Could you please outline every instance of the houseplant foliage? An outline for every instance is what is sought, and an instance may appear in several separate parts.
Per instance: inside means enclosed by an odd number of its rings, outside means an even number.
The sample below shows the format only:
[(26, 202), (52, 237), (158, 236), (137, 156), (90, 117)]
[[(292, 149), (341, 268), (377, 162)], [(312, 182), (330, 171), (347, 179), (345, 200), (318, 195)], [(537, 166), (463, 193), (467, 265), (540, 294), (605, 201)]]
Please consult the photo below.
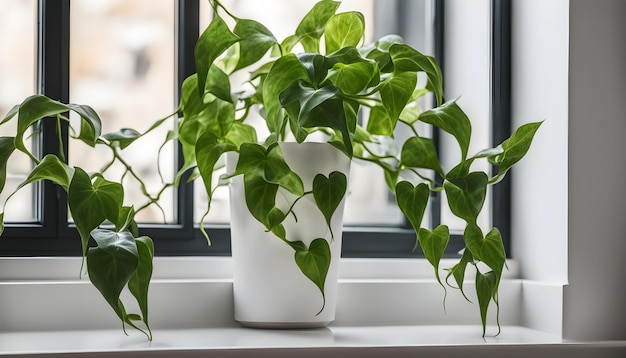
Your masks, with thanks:
[[(151, 238), (138, 235), (135, 214), (150, 205), (156, 205), (165, 189), (178, 185), (186, 173), (191, 172), (190, 180), (202, 179), (211, 204), (212, 193), (234, 176), (243, 176), (248, 210), (269, 231), (293, 250), (295, 266), (323, 293), (330, 260), (327, 240), (317, 238), (308, 245), (291, 237), (282, 224), (288, 216), (298, 217), (291, 209), (284, 211), (276, 207), (276, 196), (280, 187), (298, 198), (312, 197), (327, 222), (348, 190), (346, 176), (337, 172), (315, 177), (312, 190), (305, 191), (301, 179), (287, 165), (278, 143), (284, 141), (302, 142), (321, 137), (352, 160), (369, 162), (380, 167), (390, 191), (396, 196), (397, 204), (416, 230), (416, 246), (420, 245), (440, 284), (464, 290), (466, 267), (476, 267), (475, 287), (484, 336), (489, 304), (498, 305), (498, 290), (506, 257), (499, 231), (495, 227), (485, 233), (476, 223), (490, 185), (497, 184), (528, 150), (539, 123), (524, 124), (500, 145), (470, 155), (471, 122), (455, 101), (444, 101), (442, 73), (434, 58), (421, 54), (394, 35), (385, 36), (370, 44), (363, 44), (365, 22), (359, 12), (338, 12), (339, 1), (320, 0), (301, 21), (294, 34), (279, 42), (263, 24), (234, 16), (216, 0), (210, 1), (216, 15), (196, 43), (196, 73), (184, 80), (179, 112), (182, 117), (160, 146), (174, 140), (180, 143), (185, 161), (172, 182), (165, 182), (157, 194), (148, 193), (139, 174), (123, 159), (122, 150), (131, 150), (135, 141), (168, 121), (159, 119), (143, 133), (127, 128), (103, 135), (100, 117), (88, 105), (64, 104), (40, 95), (31, 96), (9, 111), (0, 124), (16, 122), (15, 136), (0, 137), (0, 192), (5, 188), (8, 161), (20, 152), (34, 162), (33, 170), (17, 189), (44, 180), (52, 181), (67, 193), (69, 210), (78, 231), (89, 277), (122, 322), (152, 337), (148, 323), (148, 288), (152, 273), (153, 245)], [(96, 173), (67, 165), (62, 142), (57, 153), (40, 157), (24, 145), (32, 127), (36, 130), (42, 121), (56, 121), (58, 129), (69, 124), (72, 138), (93, 147), (104, 146), (110, 149), (111, 161)], [(446, 224), (430, 229), (421, 226), (430, 195), (433, 191), (444, 191), (452, 213), (465, 221), (464, 241), (466, 246), (457, 264), (447, 269), (447, 277), (439, 277), (439, 263), (451, 236)], [(417, 123), (426, 123), (454, 137), (459, 146), (460, 160), (452, 169), (444, 170), (432, 139), (417, 130)], [(124, 204), (123, 180), (137, 180), (147, 202), (137, 209)], [(215, 179), (214, 172), (223, 167), (223, 154), (236, 151), (239, 158), (235, 171)], [(131, 293), (141, 313), (128, 313), (119, 296), (126, 287)], [(112, 163), (122, 164), (126, 174), (118, 181), (106, 178)], [(260, 135), (250, 122), (255, 112), (262, 116), (266, 135)], [(487, 160), (493, 166), (495, 174), (474, 170), (474, 162)], [(232, 83), (241, 74), (250, 73), (242, 89), (233, 90)], [(422, 109), (419, 103), (424, 96), (434, 96), (434, 108)], [(74, 129), (66, 112), (75, 112), (81, 123)], [(398, 129), (412, 134), (402, 142), (397, 141), (394, 134)], [(0, 218), (0, 231), (4, 229), (4, 212), (11, 207), (5, 203)]]
[[(164, 123), (167, 118), (156, 121), (146, 132), (142, 133), (130, 128), (125, 128), (113, 133), (103, 134), (100, 116), (88, 105), (64, 104), (41, 95), (33, 95), (11, 109), (0, 124), (5, 125), (10, 122), (16, 122), (15, 136), (0, 137), (0, 193), (5, 188), (8, 160), (23, 160), (23, 154), (33, 162), (33, 167), (28, 176), (7, 199), (0, 214), (0, 234), (4, 229), (4, 214), (13, 195), (25, 186), (44, 180), (52, 181), (66, 192), (69, 211), (80, 237), (83, 259), (90, 280), (123, 323), (123, 329), (127, 325), (140, 330), (151, 340), (152, 335), (148, 321), (148, 289), (152, 274), (154, 247), (151, 238), (138, 235), (137, 225), (134, 219), (136, 213), (152, 205), (157, 205), (161, 194), (175, 183), (164, 183), (156, 194), (149, 193), (143, 180), (138, 173), (122, 156), (122, 150), (132, 145), (135, 141)], [(103, 146), (110, 150), (110, 159), (100, 171), (88, 173), (82, 168), (68, 166), (60, 128), (67, 124), (73, 141), (83, 142), (90, 147)], [(31, 130), (35, 132), (44, 121), (55, 121), (59, 136), (59, 148), (56, 154), (47, 154), (41, 159), (25, 145), (25, 140), (32, 135)], [(138, 182), (146, 203), (137, 209), (132, 206), (124, 205), (124, 189), (122, 182), (132, 180)], [(136, 302), (139, 313), (129, 313), (119, 296), (127, 288)], [(107, 171), (115, 165), (123, 167), (123, 175), (116, 180), (106, 179)], [(74, 111), (80, 118), (80, 122), (75, 129), (67, 114)]]
[[(477, 218), (483, 207), (488, 186), (498, 183), (525, 154), (540, 123), (530, 123), (522, 126), (500, 145), (470, 155), (471, 122), (455, 101), (444, 101), (441, 71), (434, 58), (422, 54), (408, 45), (399, 36), (389, 35), (364, 46), (364, 17), (359, 12), (338, 12), (339, 1), (320, 0), (301, 21), (294, 34), (279, 42), (262, 23), (236, 17), (217, 0), (210, 0), (215, 16), (197, 42), (195, 50), (196, 73), (184, 80), (181, 107), (183, 117), (178, 129), (178, 137), (182, 145), (185, 161), (181, 174), (194, 167), (202, 178), (210, 201), (214, 190), (233, 176), (243, 175), (246, 200), (250, 212), (266, 229), (292, 248), (297, 266), (323, 292), (330, 254), (326, 240), (316, 239), (308, 247), (299, 241), (292, 241), (282, 224), (291, 211), (281, 211), (276, 205), (276, 193), (280, 187), (301, 198), (312, 194), (322, 214), (328, 218), (346, 192), (346, 177), (339, 173), (316, 178), (317, 188), (304, 193), (302, 182), (286, 163), (277, 143), (283, 141), (305, 142), (315, 134), (340, 150), (349, 158), (373, 163), (382, 169), (389, 189), (395, 194), (398, 206), (412, 224), (416, 234), (416, 245), (420, 245), (435, 271), (436, 278), (445, 290), (446, 284), (464, 291), (465, 272), (468, 265), (476, 268), (475, 286), (484, 335), (490, 302), (498, 304), (498, 289), (506, 258), (501, 235), (496, 227), (484, 233), (477, 223)], [(432, 191), (444, 191), (452, 213), (465, 221), (464, 241), (466, 246), (458, 263), (449, 269), (446, 279), (439, 277), (439, 265), (450, 236), (448, 226), (441, 225), (431, 230), (422, 227), (422, 219)], [(460, 162), (449, 170), (443, 170), (433, 140), (417, 132), (417, 122), (426, 123), (455, 138), (460, 150)], [(238, 152), (239, 160), (235, 171), (222, 176), (218, 182), (214, 182), (214, 171), (222, 167), (221, 156), (227, 152)], [(261, 138), (247, 120), (257, 111), (263, 117), (268, 135)], [(474, 170), (473, 163), (485, 159), (495, 167), (495, 175)], [(232, 90), (233, 80), (243, 72), (248, 72), (249, 76), (242, 90)], [(424, 111), (419, 104), (420, 98), (430, 93), (434, 96), (435, 107)], [(394, 133), (399, 128), (412, 134), (402, 143), (395, 141)], [(426, 74), (425, 84), (418, 80), (418, 74)]]

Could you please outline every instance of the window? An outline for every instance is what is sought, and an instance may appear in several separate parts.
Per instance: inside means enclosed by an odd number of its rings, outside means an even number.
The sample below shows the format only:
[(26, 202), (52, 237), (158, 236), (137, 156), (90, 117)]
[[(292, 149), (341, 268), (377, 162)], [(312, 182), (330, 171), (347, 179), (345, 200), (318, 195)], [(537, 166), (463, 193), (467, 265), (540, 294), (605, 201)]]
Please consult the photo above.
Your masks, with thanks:
[[(155, 2), (146, 0), (105, 0), (96, 2), (85, 0), (36, 1), (21, 0), (10, 5), (21, 8), (3, 12), (2, 16), (14, 19), (13, 13), (25, 13), (28, 20), (18, 22), (33, 33), (20, 31), (18, 46), (37, 49), (37, 53), (21, 53), (20, 57), (34, 60), (23, 77), (10, 83), (33, 84), (12, 92), (13, 97), (1, 96), (0, 108), (4, 114), (14, 104), (33, 91), (37, 82), (39, 92), (61, 101), (91, 104), (104, 119), (128, 122), (130, 127), (145, 130), (141, 117), (153, 120), (173, 112), (177, 106), (178, 89), (184, 78), (194, 72), (193, 46), (210, 13), (204, 1), (171, 0)], [(415, 238), (410, 226), (393, 204), (394, 199), (385, 189), (382, 173), (374, 167), (375, 174), (370, 175), (368, 167), (356, 165), (354, 170), (366, 172), (350, 176), (368, 180), (356, 185), (347, 206), (343, 248), (345, 257), (401, 257), (419, 255), (411, 252)], [(398, 33), (418, 48), (437, 57), (441, 63), (447, 78), (454, 77), (455, 64), (443, 23), (453, 21), (468, 5), (460, 1), (448, 2), (441, 0), (345, 0), (340, 10), (359, 8), (374, 26), (370, 31), (372, 38), (389, 33)], [(66, 211), (66, 199), (52, 185), (44, 184), (22, 193), (23, 199), (14, 198), (10, 204), (33, 203), (20, 214), (11, 217), (0, 244), (0, 255), (36, 255), (79, 254), (80, 246)], [(213, 244), (209, 247), (197, 228), (198, 210), (203, 210), (202, 187), (185, 185), (164, 195), (165, 221), (160, 213), (145, 213), (141, 230), (155, 239), (157, 255), (229, 255), (230, 249), (227, 216), (214, 215), (207, 226)], [(485, 79), (491, 75), (491, 83), (487, 81), (483, 95), (484, 141), (480, 146), (490, 146), (490, 133), (497, 144), (507, 134), (507, 108), (498, 106), (507, 102), (507, 82), (503, 77), (507, 72), (506, 47), (506, 31), (492, 31), (490, 24), (506, 27), (508, 23), (499, 6), (503, 1), (483, 0), (473, 6), (482, 8), (484, 15), (476, 25), (487, 46), (479, 50), (489, 54), (489, 36), (495, 36), (492, 41), (492, 67), (472, 69)], [(502, 229), (507, 217), (506, 184), (501, 184), (498, 192), (493, 191), (494, 223)], [(33, 144), (39, 146), (42, 153), (56, 151), (56, 138), (45, 134), (55, 129), (43, 127)], [(447, 210), (439, 206), (440, 198), (434, 197), (429, 220), (435, 225), (442, 220), (447, 221)], [(246, 9), (255, 16), (261, 13), (251, 5), (258, 5), (258, 1), (231, 0), (233, 8), (244, 17)], [(376, 205), (360, 202), (359, 185), (367, 191), (372, 187), (378, 188)], [(1, 21), (0, 41), (11, 41), (9, 34), (18, 26), (14, 21)], [(80, 147), (69, 147), (69, 163), (84, 164)], [(174, 164), (181, 154), (171, 147), (160, 159)], [(461, 246), (460, 235), (453, 235), (448, 254), (455, 255)], [(0, 62), (0, 73), (5, 79), (4, 73), (16, 74), (13, 63)], [(444, 156), (447, 143), (444, 135), (432, 132)], [(308, 9), (299, 1), (275, 0), (300, 9)], [(105, 132), (119, 129), (119, 124), (105, 121)], [(11, 169), (17, 184), (24, 169)], [(2, 42), (3, 48), (11, 48), (10, 53), (18, 53), (21, 49)], [(278, 28), (274, 30), (278, 38), (285, 37)], [(166, 175), (172, 175), (176, 168), (173, 164)], [(37, 16), (41, 25), (35, 37)], [(489, 127), (490, 112), (493, 119), (491, 134)], [(166, 133), (155, 133), (158, 141)], [(298, 24), (291, 24), (286, 27), (291, 30)], [(355, 211), (366, 207), (367, 213)], [(490, 19), (490, 8), (495, 16)], [(487, 214), (485, 220), (492, 220)]]

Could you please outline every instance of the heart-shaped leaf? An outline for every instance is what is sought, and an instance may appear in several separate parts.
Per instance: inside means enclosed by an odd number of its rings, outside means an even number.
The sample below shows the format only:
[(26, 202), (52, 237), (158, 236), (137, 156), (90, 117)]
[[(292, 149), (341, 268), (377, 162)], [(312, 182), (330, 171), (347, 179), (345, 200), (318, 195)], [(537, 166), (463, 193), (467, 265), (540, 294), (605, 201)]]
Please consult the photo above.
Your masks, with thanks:
[(141, 137), (141, 134), (137, 131), (131, 128), (123, 128), (119, 130), (119, 131), (103, 135), (103, 137), (111, 142), (115, 142), (119, 143), (120, 148), (123, 149), (127, 147), (131, 144), (136, 140)]
[(121, 184), (108, 181), (101, 177), (97, 177), (93, 184), (89, 175), (77, 166), (69, 186), (68, 195), (69, 208), (81, 238), (84, 254), (86, 251), (88, 242), (91, 231), (100, 225), (107, 219), (113, 223), (117, 223), (122, 206), (124, 194), (123, 188)]
[(279, 97), (282, 92), (293, 83), (299, 80), (308, 81), (309, 77), (308, 73), (302, 64), (294, 54), (281, 56), (272, 66), (263, 84), (263, 100), (267, 118), (268, 126), (271, 131), (277, 131), (279, 128), (281, 105)]
[(295, 251), (295, 262), (305, 276), (315, 284), (319, 289), (323, 298), (323, 306), (317, 314), (322, 312), (325, 306), (325, 282), (330, 265), (331, 259), (331, 253), (329, 244), (324, 238), (317, 238), (311, 242), (308, 248), (300, 241), (290, 244)]
[(233, 32), (242, 39), (239, 43), (240, 51), (240, 57), (235, 70), (243, 68), (255, 63), (257, 61), (262, 58), (265, 53), (274, 45), (278, 43), (273, 34), (263, 25), (253, 20), (245, 19), (238, 20)]
[(468, 223), (475, 223), (485, 201), (488, 179), (487, 175), (483, 172), (473, 172), (464, 177), (458, 178), (451, 178), (444, 182), (444, 188), (449, 206), (452, 213), (458, 217), (463, 219)]
[(312, 187), (314, 199), (318, 207), (324, 216), (332, 237), (334, 238), (334, 234), (332, 230), (331, 223), (332, 216), (339, 205), (344, 198), (347, 186), (347, 179), (344, 173), (336, 171), (329, 174), (328, 178), (321, 174), (317, 174), (314, 179)]
[[(319, 52), (319, 43), (325, 27), (330, 18), (334, 15), (340, 3), (336, 1), (323, 0), (316, 3), (310, 11), (305, 15), (296, 29), (295, 35), (304, 48), (304, 52)], [(284, 51), (291, 51), (290, 47), (284, 46)], [(291, 48), (294, 44), (292, 39), (291, 44)]]
[(506, 258), (506, 253), (503, 244), (501, 234), (497, 228), (492, 228), (484, 238), (482, 231), (476, 224), (468, 224), (464, 232), (464, 240), (473, 257), (483, 262), (495, 272), (499, 276), (502, 274)]
[(395, 195), (398, 206), (403, 213), (408, 219), (412, 225), (416, 233), (419, 231), (425, 210), (428, 202), (430, 191), (427, 184), (421, 183), (414, 187), (409, 181), (402, 181), (395, 186)]
[(394, 67), (394, 71), (405, 72), (405, 71), (414, 72), (422, 71), (427, 74), (428, 81), (427, 88), (435, 93), (438, 106), (443, 102), (443, 83), (441, 70), (433, 57), (423, 55), (411, 47), (405, 44), (395, 44), (390, 47), (389, 51)]
[(276, 184), (267, 182), (262, 176), (252, 174), (244, 175), (244, 186), (246, 203), (249, 210), (252, 215), (269, 230), (272, 230), (273, 223), (270, 219), (270, 213), (275, 207), (276, 194), (277, 194), (279, 186)]
[(410, 100), (417, 83), (417, 77), (416, 73), (410, 72), (404, 72), (400, 73), (394, 74), (381, 82), (379, 89), (383, 106), (389, 116), (395, 123), (398, 119), (401, 113)]
[(109, 230), (97, 229), (91, 233), (98, 246), (90, 248), (87, 253), (87, 264), (89, 279), (100, 292), (105, 299), (118, 315), (122, 321), (126, 321), (126, 313), (120, 300), (120, 295), (123, 289), (135, 273), (138, 263), (138, 256), (137, 247), (134, 239), (130, 233), (126, 232), (117, 233)]
[(401, 157), (402, 163), (408, 167), (432, 169), (443, 175), (435, 146), (433, 142), (430, 138), (418, 137), (410, 137), (404, 144), (402, 148)]
[(440, 285), (445, 288), (440, 279), (439, 270), (439, 263), (444, 253), (449, 241), (450, 235), (448, 227), (444, 225), (440, 225), (432, 231), (424, 228), (419, 228), (418, 235), (419, 243), (423, 251), (425, 256), (434, 269), (436, 278)]
[(324, 34), (326, 52), (331, 53), (343, 48), (357, 46), (363, 37), (364, 36), (365, 22), (363, 15), (358, 12), (351, 11), (337, 14), (331, 17), (325, 27)]

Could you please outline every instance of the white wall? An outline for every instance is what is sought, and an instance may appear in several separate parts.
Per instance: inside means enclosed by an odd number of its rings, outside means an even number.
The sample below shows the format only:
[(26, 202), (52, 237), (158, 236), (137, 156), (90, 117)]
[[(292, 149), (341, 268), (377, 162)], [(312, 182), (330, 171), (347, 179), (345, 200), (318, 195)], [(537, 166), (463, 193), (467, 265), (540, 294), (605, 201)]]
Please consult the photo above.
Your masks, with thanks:
[[(540, 283), (565, 283), (562, 304), (562, 332), (565, 339), (588, 340), (626, 339), (624, 324), (626, 317), (626, 277), (621, 275), (626, 269), (626, 242), (624, 232), (626, 209), (626, 147), (622, 139), (626, 133), (626, 112), (624, 106), (626, 95), (626, 1), (612, 0), (515, 0), (513, 5), (513, 116), (516, 124), (539, 119), (547, 120), (537, 134), (535, 144), (528, 156), (514, 171), (513, 214), (514, 256), (519, 260), (521, 277)], [(551, 302), (553, 311), (561, 310), (559, 300), (537, 300), (537, 305)], [(527, 309), (537, 311), (536, 306)]]
[(569, 226), (569, 284), (564, 293), (564, 337), (575, 339), (626, 339), (626, 297), (626, 238), (624, 234), (626, 219), (626, 146), (624, 139), (626, 132), (626, 1), (612, 0), (599, 0), (593, 1), (571, 0), (570, 11), (569, 145)]

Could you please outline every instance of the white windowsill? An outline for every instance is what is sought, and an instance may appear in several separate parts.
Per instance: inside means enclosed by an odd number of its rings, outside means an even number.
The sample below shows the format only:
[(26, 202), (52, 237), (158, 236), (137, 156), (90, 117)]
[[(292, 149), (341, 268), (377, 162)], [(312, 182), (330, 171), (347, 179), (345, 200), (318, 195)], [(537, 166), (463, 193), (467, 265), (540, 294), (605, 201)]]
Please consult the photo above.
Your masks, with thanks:
[[(357, 355), (361, 351), (399, 354), (403, 352), (427, 352), (435, 349), (438, 354), (454, 353), (460, 346), (472, 351), (497, 353), (521, 348), (549, 352), (572, 349), (576, 344), (563, 342), (559, 332), (562, 284), (549, 285), (519, 279), (515, 261), (510, 261), (500, 293), (502, 332), (501, 336), (482, 339), (477, 305), (466, 302), (457, 290), (448, 289), (445, 312), (442, 303), (444, 291), (432, 277), (432, 269), (425, 260), (348, 259), (341, 261), (337, 318), (328, 328), (313, 330), (257, 330), (240, 327), (232, 318), (232, 271), (230, 258), (160, 258), (156, 258), (154, 278), (150, 293), (151, 321), (155, 339), (151, 344), (140, 334), (133, 332), (127, 337), (122, 333), (116, 317), (86, 278), (78, 280), (79, 258), (1, 258), (0, 264), (0, 355), (113, 352), (120, 354), (156, 353), (171, 354), (227, 351), (232, 356), (258, 355), (262, 352), (274, 357), (281, 352), (287, 356), (295, 350), (302, 354), (318, 353), (344, 355), (346, 350)], [(610, 350), (626, 348), (621, 342), (585, 344)], [(497, 328), (489, 326), (486, 334), (493, 335)], [(441, 267), (449, 267), (452, 262), (444, 260)], [(492, 324), (496, 312), (492, 310), (489, 314)], [(474, 284), (468, 277), (467, 285)]]

